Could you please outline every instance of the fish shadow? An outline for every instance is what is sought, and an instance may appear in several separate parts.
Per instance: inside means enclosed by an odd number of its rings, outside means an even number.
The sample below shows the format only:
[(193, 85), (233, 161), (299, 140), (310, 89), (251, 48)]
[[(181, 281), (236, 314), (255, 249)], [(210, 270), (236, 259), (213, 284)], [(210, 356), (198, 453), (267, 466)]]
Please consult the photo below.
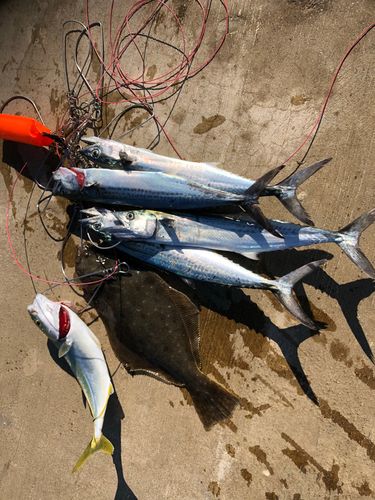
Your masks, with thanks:
[[(125, 416), (123, 409), (117, 395), (114, 383), (112, 379), (112, 384), (114, 387), (114, 392), (109, 398), (103, 426), (103, 433), (114, 446), (114, 451), (112, 457), (114, 466), (116, 470), (118, 482), (117, 489), (114, 500), (138, 500), (126, 482), (123, 474), (123, 470), (121, 452), (121, 424)], [(48, 339), (47, 346), (52, 358), (59, 367), (72, 377), (76, 378), (65, 359), (58, 357), (58, 351), (52, 341)], [(87, 404), (86, 397), (81, 389), (83, 403), (86, 409)]]
[[(359, 305), (362, 300), (371, 296), (375, 289), (375, 282), (370, 278), (366, 278), (347, 283), (341, 285), (332, 278), (322, 269), (319, 269), (316, 277), (314, 273), (303, 278), (303, 283), (310, 285), (326, 294), (330, 297), (336, 300), (340, 307), (349, 327), (364, 353), (372, 363), (375, 363), (375, 358), (358, 317), (358, 309)], [(287, 260), (283, 259), (284, 265), (282, 269), (286, 273), (303, 264), (307, 261), (315, 260), (328, 257), (322, 255), (326, 252), (322, 252), (314, 249), (308, 250), (300, 250), (292, 249), (287, 252), (288, 256)], [(301, 288), (301, 284), (297, 284), (295, 288), (300, 302), (304, 310), (311, 316), (313, 315), (311, 306), (305, 294), (300, 295)], [(268, 256), (267, 267), (278, 266), (278, 259), (282, 260), (282, 252), (275, 252), (272, 259)], [(315, 277), (319, 278), (318, 282)]]
[[(278, 328), (263, 312), (254, 301), (239, 288), (228, 287), (200, 282), (196, 282), (194, 290), (180, 280), (164, 273), (163, 277), (172, 286), (189, 296), (192, 301), (210, 310), (247, 327), (250, 331), (242, 333), (245, 346), (251, 349), (253, 343), (251, 339), (252, 331), (277, 343), (289, 367), (302, 390), (313, 403), (319, 406), (318, 400), (309, 383), (298, 356), (298, 348), (306, 340), (320, 334), (319, 331), (312, 330), (302, 325), (298, 325), (287, 328)], [(358, 318), (358, 307), (361, 300), (371, 295), (375, 290), (375, 285), (372, 279), (368, 278), (345, 284), (341, 286), (322, 269), (318, 269), (295, 285), (294, 290), (299, 302), (304, 310), (317, 324), (322, 331), (326, 326), (335, 325), (325, 312), (320, 310), (310, 302), (302, 285), (307, 284), (335, 299), (338, 303), (347, 322), (352, 332), (363, 351), (370, 361), (374, 363), (374, 356)], [(323, 259), (331, 259), (332, 255), (327, 252), (315, 249), (309, 250), (301, 250), (292, 249), (269, 254), (263, 254), (260, 261), (251, 261), (241, 256), (230, 255), (231, 259), (259, 274), (265, 273), (272, 278), (276, 275), (282, 276), (311, 261)]]

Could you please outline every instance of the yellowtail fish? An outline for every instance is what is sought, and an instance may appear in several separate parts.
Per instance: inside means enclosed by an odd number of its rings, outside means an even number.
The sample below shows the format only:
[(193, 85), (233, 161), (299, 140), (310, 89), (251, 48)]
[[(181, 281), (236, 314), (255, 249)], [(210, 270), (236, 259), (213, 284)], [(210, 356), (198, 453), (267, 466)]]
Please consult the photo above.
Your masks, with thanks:
[(37, 294), (33, 304), (28, 307), (28, 311), (35, 323), (59, 349), (58, 353), (60, 357), (64, 356), (76, 377), (88, 401), (94, 421), (94, 436), (72, 471), (76, 471), (81, 467), (88, 457), (98, 451), (102, 451), (108, 454), (113, 454), (113, 444), (103, 436), (102, 431), (105, 413), (109, 397), (114, 391), (99, 340), (71, 308), (73, 304), (66, 302), (53, 302), (43, 295)]

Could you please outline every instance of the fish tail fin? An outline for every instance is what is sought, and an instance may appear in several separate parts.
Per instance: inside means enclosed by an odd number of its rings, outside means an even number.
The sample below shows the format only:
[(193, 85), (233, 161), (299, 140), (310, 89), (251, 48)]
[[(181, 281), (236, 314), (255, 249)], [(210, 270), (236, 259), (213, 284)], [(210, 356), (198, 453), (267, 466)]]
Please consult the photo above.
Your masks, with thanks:
[(191, 396), (197, 413), (204, 426), (205, 430), (209, 430), (217, 423), (230, 417), (234, 411), (236, 407), (241, 401), (239, 398), (217, 383), (208, 378), (204, 374), (200, 373), (199, 384), (194, 384), (194, 387), (188, 387), (188, 390)]
[(272, 187), (272, 191), (270, 190), (279, 200), (290, 213), (303, 223), (307, 225), (314, 226), (314, 224), (309, 215), (297, 198), (296, 193), (297, 188), (306, 180), (319, 170), (333, 158), (327, 158), (327, 159), (317, 162), (294, 174), (278, 184)]
[(243, 193), (245, 200), (242, 205), (243, 209), (260, 225), (276, 237), (283, 238), (283, 236), (275, 230), (258, 206), (258, 199), (262, 192), (279, 171), (284, 168), (284, 164), (268, 172), (258, 179)]
[(89, 444), (79, 459), (74, 468), (72, 472), (73, 473), (79, 470), (81, 467), (90, 456), (99, 451), (102, 451), (110, 455), (113, 455), (114, 448), (111, 442), (102, 434), (99, 439), (94, 438)]
[(346, 254), (361, 270), (373, 279), (375, 279), (375, 270), (373, 266), (358, 246), (359, 239), (363, 231), (369, 227), (375, 220), (375, 208), (361, 216), (340, 230), (335, 233), (343, 238), (343, 242), (336, 242)]
[(274, 281), (274, 283), (277, 289), (270, 289), (289, 312), (301, 323), (311, 329), (318, 330), (317, 326), (306, 314), (293, 296), (293, 288), (294, 284), (313, 271), (325, 263), (326, 259), (314, 261), (307, 264)]

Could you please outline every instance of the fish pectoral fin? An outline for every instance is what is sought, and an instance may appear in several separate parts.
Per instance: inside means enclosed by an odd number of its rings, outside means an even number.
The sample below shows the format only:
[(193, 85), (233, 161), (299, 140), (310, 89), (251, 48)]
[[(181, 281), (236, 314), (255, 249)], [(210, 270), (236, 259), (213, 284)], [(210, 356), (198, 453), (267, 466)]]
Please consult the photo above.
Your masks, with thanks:
[(137, 160), (137, 157), (134, 155), (127, 153), (124, 151), (120, 151), (119, 154), (122, 164), (124, 168), (128, 168), (130, 166), (127, 164), (138, 161)]
[(67, 354), (71, 348), (73, 343), (68, 340), (66, 340), (61, 346), (58, 352), (58, 357), (60, 358)]
[(240, 252), (240, 254), (250, 259), (255, 260), (259, 260), (259, 254), (258, 252), (244, 251), (245, 252)]
[(98, 186), (100, 184), (96, 181), (92, 181), (94, 182), (88, 182), (84, 184), (85, 189), (86, 188)]
[(73, 473), (80, 469), (84, 463), (90, 456), (99, 451), (102, 451), (110, 455), (113, 455), (114, 448), (111, 442), (102, 434), (98, 440), (94, 438), (89, 444), (79, 459), (74, 468), (72, 472)]

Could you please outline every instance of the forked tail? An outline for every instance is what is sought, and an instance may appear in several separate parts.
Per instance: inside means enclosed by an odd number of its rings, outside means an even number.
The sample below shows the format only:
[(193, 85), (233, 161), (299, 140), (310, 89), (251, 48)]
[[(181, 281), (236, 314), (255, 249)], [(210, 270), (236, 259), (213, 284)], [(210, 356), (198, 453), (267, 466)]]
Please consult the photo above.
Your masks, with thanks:
[(337, 242), (340, 247), (353, 262), (365, 273), (373, 279), (375, 279), (375, 270), (373, 266), (362, 252), (358, 245), (359, 239), (363, 231), (369, 227), (375, 221), (375, 208), (361, 216), (351, 223), (335, 233), (343, 238), (341, 242)]
[(258, 205), (258, 199), (268, 184), (284, 166), (279, 166), (268, 172), (258, 179), (243, 193), (245, 200), (241, 207), (261, 226), (276, 237), (283, 238), (283, 236), (275, 230), (268, 220), (264, 215)]
[(106, 438), (102, 434), (98, 440), (94, 437), (85, 450), (79, 459), (72, 472), (73, 473), (79, 470), (84, 463), (90, 456), (99, 451), (102, 451), (108, 454), (112, 455), (114, 450), (112, 443)]
[(209, 430), (217, 423), (230, 417), (238, 404), (240, 403), (240, 399), (224, 388), (201, 373), (200, 371), (199, 382), (191, 387), (190, 384), (187, 388), (191, 396), (198, 415), (204, 426), (205, 430)]
[(330, 161), (333, 158), (328, 158), (311, 165), (289, 177), (277, 185), (271, 186), (264, 190), (264, 194), (274, 194), (291, 214), (303, 223), (307, 225), (314, 226), (313, 222), (308, 214), (297, 198), (296, 193), (297, 188), (306, 180), (314, 174)]
[(301, 323), (311, 329), (315, 330), (319, 329), (315, 323), (308, 317), (296, 300), (293, 295), (293, 288), (294, 284), (313, 271), (325, 263), (326, 259), (315, 261), (307, 264), (274, 281), (277, 288), (276, 290), (272, 289), (271, 290), (288, 311)]

